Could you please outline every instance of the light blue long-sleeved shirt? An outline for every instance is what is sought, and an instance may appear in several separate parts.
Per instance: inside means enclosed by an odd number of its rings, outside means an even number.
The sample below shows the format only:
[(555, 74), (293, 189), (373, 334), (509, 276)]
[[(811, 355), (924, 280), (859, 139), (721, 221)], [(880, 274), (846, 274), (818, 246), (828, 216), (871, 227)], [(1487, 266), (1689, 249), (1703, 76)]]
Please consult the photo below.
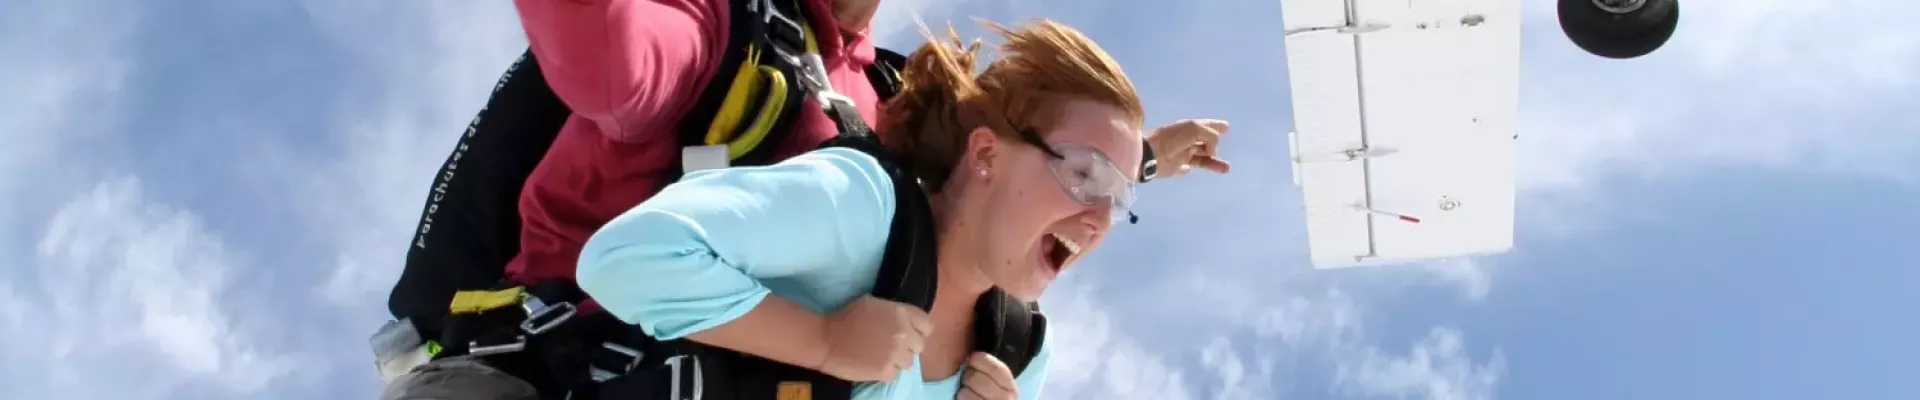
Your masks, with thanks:
[[(852, 149), (827, 147), (766, 167), (742, 167), (694, 172), (601, 227), (584, 245), (576, 274), (580, 287), (617, 318), (638, 325), (655, 338), (676, 339), (732, 321), (749, 311), (771, 292), (825, 315), (872, 290), (888, 237), (895, 208), (893, 183), (873, 157)], [(923, 381), (919, 359), (892, 382), (857, 384), (854, 399), (954, 399), (965, 371), (937, 381)], [(1023, 399), (1037, 399), (1046, 376), (1052, 340), (1043, 340), (1041, 350), (1015, 382)]]

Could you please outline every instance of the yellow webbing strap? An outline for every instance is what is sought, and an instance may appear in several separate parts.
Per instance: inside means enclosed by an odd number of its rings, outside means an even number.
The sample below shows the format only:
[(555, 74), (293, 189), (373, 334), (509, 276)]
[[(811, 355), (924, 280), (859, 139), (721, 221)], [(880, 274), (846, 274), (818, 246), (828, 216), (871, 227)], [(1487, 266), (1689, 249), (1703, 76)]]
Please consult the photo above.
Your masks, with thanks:
[[(740, 137), (727, 143), (729, 152), (728, 156), (730, 160), (742, 157), (765, 141), (774, 124), (784, 108), (789, 88), (786, 77), (777, 69), (769, 66), (757, 66), (768, 79), (767, 92), (760, 113), (754, 117), (754, 121)], [(735, 121), (744, 118), (734, 117)]]
[(521, 304), (526, 295), (523, 287), (517, 286), (505, 289), (488, 291), (484, 290), (464, 291), (457, 291), (448, 309), (452, 315), (472, 314), (479, 313), (503, 307)]
[(815, 36), (811, 31), (809, 26), (803, 21), (801, 21), (801, 29), (805, 43), (807, 53), (813, 53), (817, 54), (819, 51)]
[[(777, 76), (777, 71), (763, 71), (759, 63), (761, 55), (760, 49), (749, 46), (747, 55), (732, 79), (728, 93), (719, 110), (713, 117), (703, 144), (710, 145), (726, 143), (732, 140), (731, 136), (741, 124), (752, 94), (762, 91), (762, 73), (771, 72)], [(746, 135), (753, 135), (751, 131)]]
[[(704, 144), (713, 145), (725, 143), (728, 147), (728, 159), (737, 159), (742, 157), (763, 143), (784, 109), (790, 87), (788, 77), (776, 68), (760, 64), (763, 49), (751, 45), (747, 50), (748, 55), (734, 75), (725, 98), (719, 110), (714, 116), (704, 140)], [(750, 103), (756, 96), (762, 105), (757, 115), (751, 117), (752, 121), (737, 138), (731, 134), (738, 131), (741, 123), (749, 118), (746, 114)], [(811, 54), (818, 54), (818, 43), (809, 26), (802, 24), (801, 29), (805, 41), (806, 51)], [(763, 97), (753, 95), (765, 91)]]

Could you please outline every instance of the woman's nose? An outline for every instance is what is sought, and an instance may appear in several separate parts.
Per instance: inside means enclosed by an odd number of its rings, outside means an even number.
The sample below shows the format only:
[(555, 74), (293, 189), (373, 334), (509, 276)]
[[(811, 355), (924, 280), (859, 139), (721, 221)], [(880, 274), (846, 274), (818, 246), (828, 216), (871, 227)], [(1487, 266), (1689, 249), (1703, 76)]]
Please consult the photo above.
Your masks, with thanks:
[(1113, 223), (1115, 214), (1117, 211), (1115, 206), (1110, 202), (1098, 202), (1089, 208), (1086, 212), (1082, 213), (1082, 222), (1090, 229), (1097, 233), (1104, 233)]

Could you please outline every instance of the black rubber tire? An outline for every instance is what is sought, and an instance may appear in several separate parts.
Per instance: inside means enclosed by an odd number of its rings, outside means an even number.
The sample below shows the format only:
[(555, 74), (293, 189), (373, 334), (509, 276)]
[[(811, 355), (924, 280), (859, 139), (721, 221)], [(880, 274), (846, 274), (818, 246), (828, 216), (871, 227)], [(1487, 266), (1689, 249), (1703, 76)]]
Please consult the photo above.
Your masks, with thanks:
[(1664, 45), (1676, 29), (1680, 11), (1677, 0), (1647, 0), (1640, 9), (1628, 13), (1618, 14), (1602, 9), (1590, 0), (1558, 0), (1558, 18), (1563, 31), (1575, 45), (1592, 54), (1603, 57), (1617, 59), (1629, 59), (1649, 54)]

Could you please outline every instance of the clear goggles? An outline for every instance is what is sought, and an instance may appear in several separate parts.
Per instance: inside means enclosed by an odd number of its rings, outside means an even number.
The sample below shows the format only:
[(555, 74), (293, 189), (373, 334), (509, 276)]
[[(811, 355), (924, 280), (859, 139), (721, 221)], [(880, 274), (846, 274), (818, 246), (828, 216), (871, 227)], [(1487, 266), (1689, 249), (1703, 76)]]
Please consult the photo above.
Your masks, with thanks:
[(1068, 196), (1084, 206), (1095, 206), (1104, 204), (1112, 208), (1111, 213), (1114, 222), (1126, 221), (1137, 224), (1138, 218), (1131, 210), (1134, 199), (1135, 180), (1128, 178), (1124, 171), (1103, 152), (1091, 146), (1072, 143), (1049, 144), (1032, 129), (1008, 121), (1022, 140), (1044, 152), (1050, 157), (1049, 167), (1054, 176)]
[(1044, 146), (1050, 156), (1049, 167), (1057, 181), (1071, 198), (1083, 205), (1090, 206), (1105, 204), (1112, 207), (1114, 222), (1122, 221), (1123, 216), (1129, 221), (1135, 220), (1130, 208), (1134, 200), (1134, 182), (1100, 150), (1086, 145), (1064, 143)]

